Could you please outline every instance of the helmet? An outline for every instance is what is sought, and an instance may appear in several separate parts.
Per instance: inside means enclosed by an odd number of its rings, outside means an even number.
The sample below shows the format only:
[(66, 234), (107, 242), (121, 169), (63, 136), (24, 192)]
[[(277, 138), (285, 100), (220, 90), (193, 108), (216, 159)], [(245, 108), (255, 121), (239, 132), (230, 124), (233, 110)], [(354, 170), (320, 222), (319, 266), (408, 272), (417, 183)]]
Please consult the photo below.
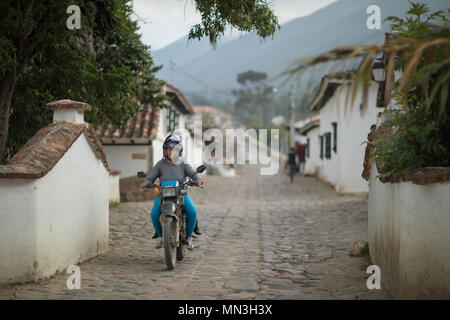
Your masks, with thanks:
[(163, 144), (163, 156), (167, 158), (168, 156), (167, 152), (167, 148), (175, 148), (175, 150), (178, 150), (178, 156), (181, 157), (183, 149), (183, 147), (180, 136), (169, 134), (166, 138)]

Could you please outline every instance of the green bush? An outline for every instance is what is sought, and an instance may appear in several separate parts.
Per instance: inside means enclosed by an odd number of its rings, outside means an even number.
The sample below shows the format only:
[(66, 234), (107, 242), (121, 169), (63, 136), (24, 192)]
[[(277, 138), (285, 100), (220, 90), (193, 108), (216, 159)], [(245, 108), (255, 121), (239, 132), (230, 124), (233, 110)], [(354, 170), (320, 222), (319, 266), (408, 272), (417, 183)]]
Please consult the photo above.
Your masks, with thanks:
[(408, 108), (406, 112), (402, 110), (386, 110), (385, 113), (392, 113), (392, 119), (384, 124), (392, 127), (392, 135), (374, 141), (375, 149), (374, 156), (381, 160), (382, 171), (381, 178), (386, 178), (395, 173), (402, 173), (417, 168), (435, 166), (450, 166), (450, 117), (437, 117), (435, 112), (423, 106), (416, 96), (410, 96)]
[[(396, 34), (397, 38), (406, 37), (415, 45), (406, 53), (395, 57), (395, 69), (403, 71), (402, 78), (394, 84), (394, 89), (397, 93), (396, 98), (397, 104), (403, 106), (402, 110), (386, 110), (385, 113), (391, 113), (392, 120), (384, 123), (392, 128), (391, 135), (374, 142), (375, 148), (374, 156), (381, 160), (382, 172), (379, 178), (386, 178), (395, 173), (403, 173), (416, 168), (441, 166), (446, 167), (450, 166), (450, 108), (448, 96), (448, 89), (450, 72), (449, 63), (449, 44), (441, 39), (447, 39), (450, 34), (449, 22), (450, 10), (430, 13), (428, 5), (411, 2), (411, 8), (408, 12), (408, 18), (389, 17), (386, 19), (393, 22), (392, 29)], [(440, 45), (433, 46), (423, 43), (424, 39), (441, 41)], [(409, 91), (397, 90), (406, 82), (410, 83)], [(415, 67), (408, 63), (415, 61)]]

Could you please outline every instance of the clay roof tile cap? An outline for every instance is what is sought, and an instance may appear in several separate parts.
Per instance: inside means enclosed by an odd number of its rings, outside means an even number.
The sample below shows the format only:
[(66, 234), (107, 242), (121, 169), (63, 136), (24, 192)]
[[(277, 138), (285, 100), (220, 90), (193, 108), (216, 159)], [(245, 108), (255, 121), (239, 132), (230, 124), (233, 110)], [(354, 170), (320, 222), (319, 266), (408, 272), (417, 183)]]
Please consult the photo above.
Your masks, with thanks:
[(87, 111), (91, 111), (91, 107), (89, 104), (72, 100), (66, 99), (62, 100), (60, 100), (51, 102), (46, 104), (46, 106), (52, 110), (75, 109), (78, 110)]

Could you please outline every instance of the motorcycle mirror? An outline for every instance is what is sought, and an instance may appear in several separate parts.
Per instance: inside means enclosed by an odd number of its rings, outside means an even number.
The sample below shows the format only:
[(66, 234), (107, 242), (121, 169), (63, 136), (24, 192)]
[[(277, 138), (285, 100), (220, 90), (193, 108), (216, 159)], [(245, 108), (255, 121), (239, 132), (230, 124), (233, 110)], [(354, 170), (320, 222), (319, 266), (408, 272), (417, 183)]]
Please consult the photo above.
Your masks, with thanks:
[(137, 176), (141, 178), (145, 177), (145, 173), (143, 171), (139, 171), (137, 174)]
[(202, 173), (206, 168), (206, 166), (204, 165), (200, 165), (196, 170), (197, 173)]

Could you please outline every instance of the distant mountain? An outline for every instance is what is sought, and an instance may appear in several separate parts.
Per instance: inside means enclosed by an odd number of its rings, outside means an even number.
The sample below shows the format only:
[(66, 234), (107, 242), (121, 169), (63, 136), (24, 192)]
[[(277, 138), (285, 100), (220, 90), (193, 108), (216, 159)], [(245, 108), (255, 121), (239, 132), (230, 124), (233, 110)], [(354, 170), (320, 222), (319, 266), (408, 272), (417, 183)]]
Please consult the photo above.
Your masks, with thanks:
[[(223, 91), (229, 91), (237, 86), (236, 78), (238, 73), (249, 69), (267, 72), (270, 79), (284, 70), (296, 59), (324, 52), (339, 46), (353, 44), (381, 44), (384, 40), (384, 33), (389, 30), (389, 23), (383, 21), (381, 30), (369, 30), (366, 26), (366, 21), (369, 16), (366, 12), (368, 6), (375, 4), (381, 8), (381, 20), (391, 15), (404, 16), (410, 5), (407, 0), (340, 0), (325, 7), (308, 16), (295, 19), (282, 25), (280, 29), (271, 40), (261, 40), (254, 34), (248, 34), (232, 40), (227, 39), (220, 44), (216, 50), (211, 49), (206, 39), (199, 42), (194, 40), (188, 47), (186, 37), (162, 49), (155, 51), (154, 55), (156, 63), (165, 65), (159, 76), (163, 79), (169, 81), (169, 60), (173, 60), (177, 65), (172, 74), (172, 83), (183, 91), (194, 92), (201, 92), (213, 88)], [(426, 0), (432, 10), (447, 9), (449, 5), (449, 0)], [(316, 76), (321, 76), (325, 71), (317, 72)]]
[[(163, 79), (169, 81), (170, 73), (170, 61), (173, 61), (176, 65), (181, 66), (187, 64), (191, 61), (208, 52), (214, 50), (211, 46), (207, 38), (202, 38), (202, 40), (189, 40), (187, 35), (174, 42), (152, 53), (157, 65), (163, 65), (163, 68), (160, 72), (159, 76)], [(235, 37), (226, 36), (218, 41), (217, 48), (235, 39)]]

